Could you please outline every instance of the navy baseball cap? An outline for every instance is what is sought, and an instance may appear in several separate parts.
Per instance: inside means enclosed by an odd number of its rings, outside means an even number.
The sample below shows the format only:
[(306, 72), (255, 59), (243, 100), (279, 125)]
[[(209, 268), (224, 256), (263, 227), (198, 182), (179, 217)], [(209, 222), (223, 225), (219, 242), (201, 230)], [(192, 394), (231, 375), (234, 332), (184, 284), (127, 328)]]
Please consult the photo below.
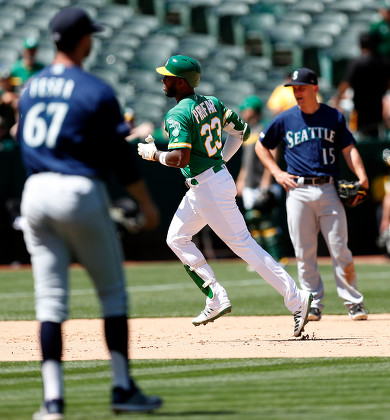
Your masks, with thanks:
[(285, 86), (285, 87), (297, 85), (318, 85), (318, 80), (317, 75), (313, 70), (306, 68), (300, 68), (292, 72), (291, 77), (291, 81), (283, 85)]
[(97, 32), (101, 32), (104, 30), (104, 26), (98, 23), (93, 22), (85, 10), (79, 7), (64, 7), (51, 19), (49, 26), (54, 43), (64, 45), (74, 45), (85, 35)]

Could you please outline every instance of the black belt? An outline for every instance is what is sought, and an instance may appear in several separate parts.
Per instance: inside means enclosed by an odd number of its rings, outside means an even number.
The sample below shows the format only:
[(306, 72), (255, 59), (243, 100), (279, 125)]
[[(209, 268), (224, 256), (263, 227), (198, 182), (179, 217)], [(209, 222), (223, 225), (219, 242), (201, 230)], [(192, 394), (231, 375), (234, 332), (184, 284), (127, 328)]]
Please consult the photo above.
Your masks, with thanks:
[[(194, 178), (190, 178), (192, 179), (187, 179), (186, 178), (185, 183), (188, 188), (190, 185), (197, 185), (200, 183)], [(217, 173), (223, 169), (225, 168), (222, 166), (213, 166), (212, 168), (215, 174), (216, 173)]]
[(319, 177), (304, 177), (304, 180), (303, 184), (306, 185), (321, 185), (327, 183), (329, 183), (332, 179), (332, 177), (328, 176), (321, 176)]

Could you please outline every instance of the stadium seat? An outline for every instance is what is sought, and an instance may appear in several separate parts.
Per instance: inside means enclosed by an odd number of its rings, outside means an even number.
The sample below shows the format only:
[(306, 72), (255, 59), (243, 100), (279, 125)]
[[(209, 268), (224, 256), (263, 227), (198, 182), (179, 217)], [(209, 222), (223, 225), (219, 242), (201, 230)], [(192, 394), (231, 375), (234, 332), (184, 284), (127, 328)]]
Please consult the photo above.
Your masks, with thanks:
[(98, 12), (96, 19), (97, 21), (105, 26), (110, 28), (114, 31), (120, 28), (125, 24), (126, 18), (119, 15), (103, 13)]
[(255, 14), (263, 14), (265, 13), (273, 15), (275, 18), (277, 20), (283, 17), (287, 12), (288, 6), (294, 4), (297, 0), (284, 0), (280, 1), (274, 0), (263, 0), (265, 1), (258, 2), (250, 6), (250, 15)]
[(178, 49), (179, 45), (179, 41), (177, 37), (172, 35), (157, 33), (158, 34), (153, 34), (143, 39), (139, 48), (142, 50), (150, 48), (154, 48), (170, 50), (172, 52)]
[(100, 67), (91, 67), (89, 70), (90, 72), (108, 83), (113, 87), (119, 82), (119, 74), (108, 69), (104, 69)]
[[(1, 29), (3, 35), (7, 33), (13, 32), (12, 31), (16, 25), (16, 19), (12, 19), (14, 18), (10, 15), (6, 15), (0, 14), (0, 31)], [(1, 62), (1, 58), (0, 60)]]
[(219, 84), (226, 83), (228, 83), (230, 79), (230, 73), (224, 69), (217, 68), (212, 66), (212, 65), (206, 63), (202, 65), (202, 67), (201, 80), (210, 82), (215, 86)]
[(186, 28), (182, 25), (178, 24), (163, 24), (156, 30), (156, 34), (161, 34), (170, 35), (174, 36), (178, 38), (182, 37), (186, 34), (188, 33)]
[(271, 58), (273, 64), (277, 66), (282, 66), (291, 65), (294, 67), (300, 67), (302, 63), (302, 52), (299, 46), (300, 41), (304, 38), (304, 29), (302, 25), (292, 23), (288, 25), (281, 23), (277, 23), (267, 31), (267, 41), (269, 45), (268, 49), (271, 54), (269, 58)]
[(231, 45), (226, 45), (219, 43), (216, 48), (214, 48), (213, 56), (218, 58), (222, 60), (226, 57), (233, 58), (236, 60), (244, 59), (245, 58), (249, 58), (245, 51), (241, 46)]
[(367, 11), (363, 10), (362, 12), (354, 14), (350, 16), (350, 22), (353, 23), (364, 23), (369, 28), (370, 24), (380, 19), (380, 14), (376, 11)]
[(214, 36), (206, 34), (189, 34), (180, 38), (179, 43), (178, 50), (178, 54), (190, 56), (199, 61), (204, 62), (211, 54), (217, 47), (218, 44), (216, 39)]
[(345, 12), (334, 10), (326, 10), (322, 13), (314, 16), (313, 19), (313, 25), (316, 25), (317, 23), (332, 24), (338, 24), (340, 25), (342, 29), (346, 28), (349, 22), (349, 18), (347, 14)]
[(151, 121), (155, 126), (160, 126), (163, 121), (166, 111), (166, 106), (161, 106), (153, 102), (145, 101), (139, 101), (138, 99), (132, 104), (137, 122), (137, 123), (141, 123), (145, 121)]
[(128, 70), (128, 66), (126, 61), (117, 56), (113, 54), (108, 54), (104, 51), (100, 51), (97, 55), (97, 58), (93, 67), (94, 71), (98, 70), (107, 71), (111, 72), (116, 75), (117, 79), (126, 74)]
[(309, 14), (313, 17), (318, 14), (322, 14), (325, 10), (325, 6), (323, 2), (322, 1), (314, 0), (301, 0), (289, 7), (289, 11), (294, 12), (304, 12)]
[(23, 42), (24, 38), (31, 36), (33, 37), (40, 38), (40, 32), (36, 27), (30, 26), (26, 23), (27, 24), (22, 24), (20, 21), (14, 28), (12, 32), (12, 37), (13, 37), (20, 40), (20, 45), (19, 49), (21, 50), (23, 45)]
[(3, 19), (4, 19), (9, 16), (16, 24), (25, 20), (26, 16), (26, 12), (23, 8), (19, 6), (15, 6), (11, 4), (7, 4), (7, 5), (1, 7), (1, 15)]
[(255, 86), (251, 82), (243, 80), (231, 80), (227, 83), (223, 83), (217, 82), (215, 85), (217, 93), (222, 94), (225, 98), (228, 92), (237, 96), (244, 96), (252, 94), (255, 90)]
[(263, 56), (248, 56), (241, 58), (239, 62), (238, 63), (238, 68), (242, 68), (244, 72), (258, 72), (256, 71), (263, 72), (268, 72), (272, 69), (272, 64), (271, 60), (267, 57)]
[(312, 23), (312, 18), (310, 14), (305, 12), (297, 11), (293, 10), (287, 14), (281, 19), (280, 19), (279, 23), (283, 23), (287, 24), (291, 23), (295, 24), (299, 24), (303, 26), (304, 28), (308, 26)]
[(249, 82), (254, 86), (256, 90), (263, 87), (267, 82), (268, 76), (266, 71), (246, 71), (241, 68), (236, 70), (236, 71), (232, 73), (231, 78), (233, 81), (237, 80), (241, 80)]
[(357, 36), (352, 33), (348, 37), (348, 34), (342, 33), (336, 40), (331, 47), (326, 50), (326, 54), (322, 55), (322, 67), (328, 69), (327, 81), (333, 86), (337, 86), (345, 75), (346, 68), (349, 62), (353, 59), (359, 57), (361, 53)]
[(197, 88), (196, 89), (196, 93), (206, 96), (214, 96), (216, 91), (215, 87), (213, 83), (201, 80)]
[(259, 55), (270, 56), (272, 51), (266, 49), (269, 45), (266, 42), (267, 32), (276, 22), (276, 18), (274, 14), (267, 12), (263, 12), (257, 13), (253, 12), (238, 19), (237, 26), (242, 26), (241, 30), (236, 30), (236, 44), (242, 46), (246, 46), (249, 48), (253, 47), (253, 52)]
[(332, 37), (333, 38), (339, 36), (343, 30), (342, 25), (336, 22), (330, 22), (320, 21), (312, 24), (306, 31), (305, 38), (320, 37), (324, 34)]
[(165, 64), (170, 55), (169, 51), (165, 50), (159, 51), (157, 49), (144, 51), (140, 50), (136, 51), (134, 58), (131, 63), (131, 67), (137, 69), (153, 71), (157, 68)]
[(126, 74), (121, 76), (120, 81), (123, 84), (130, 84), (136, 89), (140, 91), (147, 90), (149, 87), (158, 83), (161, 89), (161, 82), (158, 81), (158, 75), (155, 70), (156, 69), (150, 70), (142, 70), (131, 68), (126, 73)]
[(37, 51), (36, 57), (37, 61), (38, 61), (46, 65), (48, 65), (53, 61), (55, 54), (55, 50), (52, 46), (52, 48), (43, 48), (40, 46)]
[(0, 50), (1, 64), (7, 66), (5, 67), (10, 67), (19, 57), (19, 51), (14, 49), (15, 48), (5, 46), (2, 42), (0, 45)]
[(310, 68), (316, 72), (319, 76), (324, 78), (329, 81), (331, 80), (329, 62), (327, 59), (327, 51), (333, 44), (333, 37), (329, 34), (314, 30), (316, 28), (312, 27), (313, 31), (308, 31), (305, 36), (300, 42), (300, 46), (302, 50), (302, 61), (304, 66)]
[(83, 7), (91, 6), (96, 8), (98, 9), (103, 7), (109, 4), (109, 0), (80, 0), (75, 2), (77, 3), (72, 5), (77, 5)]
[(337, 0), (339, 1), (333, 3), (329, 5), (329, 10), (334, 10), (344, 12), (348, 14), (353, 14), (361, 12), (363, 9), (363, 2), (358, 1), (354, 0)]
[(210, 13), (210, 9), (213, 7), (217, 7), (221, 2), (220, 0), (191, 0), (191, 27), (193, 31), (203, 33), (210, 33), (209, 30), (210, 29), (207, 20)]
[(44, 2), (40, 2), (40, 1), (34, 6), (34, 10), (41, 9), (42, 7), (42, 9), (54, 6), (59, 9), (63, 7), (66, 7), (71, 5), (73, 1), (74, 0), (44, 0)]
[(99, 11), (99, 15), (108, 15), (119, 16), (126, 20), (132, 18), (134, 15), (134, 9), (128, 5), (127, 4), (123, 4), (108, 2), (105, 6), (100, 8)]
[(40, 2), (40, 0), (13, 0), (12, 3), (13, 5), (22, 7), (23, 8), (26, 10), (33, 8), (36, 4)]
[(221, 70), (222, 71), (226, 71), (230, 73), (236, 70), (237, 68), (237, 60), (235, 57), (223, 56), (222, 58), (220, 57), (216, 54), (212, 54), (207, 62), (208, 65), (211, 66), (217, 71)]
[(236, 3), (223, 3), (219, 6), (211, 7), (206, 16), (207, 28), (207, 32), (212, 35), (213, 35), (223, 43), (239, 45), (238, 44), (242, 38), (242, 34), (237, 33), (242, 30), (242, 26), (239, 23), (239, 18), (248, 15), (250, 10), (248, 5), (244, 3)]

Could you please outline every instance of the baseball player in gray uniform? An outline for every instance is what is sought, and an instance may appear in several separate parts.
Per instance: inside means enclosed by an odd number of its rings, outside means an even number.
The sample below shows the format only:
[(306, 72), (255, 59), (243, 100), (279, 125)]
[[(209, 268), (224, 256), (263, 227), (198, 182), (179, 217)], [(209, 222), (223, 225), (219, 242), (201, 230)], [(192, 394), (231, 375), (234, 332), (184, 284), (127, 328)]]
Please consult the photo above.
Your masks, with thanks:
[[(320, 321), (323, 307), (324, 287), (318, 268), (317, 259), (318, 234), (320, 230), (325, 239), (332, 259), (338, 295), (343, 300), (352, 320), (367, 320), (367, 313), (364, 307), (363, 296), (357, 289), (357, 282), (352, 255), (348, 247), (347, 223), (345, 211), (336, 191), (334, 180), (339, 177), (339, 155), (341, 151), (350, 169), (357, 177), (362, 187), (369, 188), (369, 183), (362, 160), (355, 146), (355, 140), (346, 125), (345, 118), (339, 111), (324, 104), (320, 104), (317, 99), (318, 86), (317, 75), (311, 69), (301, 68), (293, 72), (291, 82), (284, 85), (293, 87), (297, 105), (275, 117), (261, 135), (256, 145), (256, 153), (278, 182), (287, 192), (286, 205), (289, 231), (297, 260), (299, 280), (303, 289), (311, 292), (314, 297), (308, 319), (314, 321)], [(285, 143), (285, 158), (288, 170), (282, 171), (269, 152), (281, 142)]]
[(100, 300), (104, 321), (105, 336), (111, 359), (113, 391), (111, 407), (114, 412), (150, 411), (161, 407), (161, 398), (145, 396), (130, 377), (128, 363), (127, 299), (122, 250), (118, 235), (108, 211), (108, 195), (104, 181), (114, 168), (117, 176), (144, 210), (150, 227), (156, 224), (158, 214), (136, 167), (131, 149), (125, 138), (130, 132), (111, 87), (81, 68), (92, 47), (92, 33), (103, 30), (102, 26), (92, 21), (83, 9), (76, 7), (62, 8), (50, 21), (50, 30), (57, 49), (53, 63), (36, 76), (32, 78), (21, 97), (19, 106), (20, 116), (18, 135), (28, 176), (23, 193), (21, 210), (26, 222), (24, 232), (26, 244), (31, 256), (34, 277), (36, 314), (40, 324), (40, 340), (42, 355), (43, 405), (34, 415), (33, 420), (56, 420), (64, 418), (64, 391), (61, 362), (62, 344), (61, 331), (68, 314), (68, 266), (75, 259), (85, 267), (92, 279)]
[[(242, 144), (243, 140), (249, 137), (250, 129), (235, 112), (229, 109), (216, 97), (198, 95), (194, 91), (200, 80), (200, 66), (195, 60), (189, 57), (179, 55), (169, 58), (165, 66), (157, 68), (157, 72), (164, 76), (162, 80), (166, 96), (175, 98), (178, 104), (166, 113), (165, 126), (169, 139), (168, 151), (158, 151), (153, 141), (138, 144), (138, 152), (143, 159), (159, 162), (164, 165), (181, 169), (189, 189), (183, 198), (173, 218), (167, 234), (167, 243), (182, 262), (190, 276), (207, 297), (205, 309), (192, 321), (195, 326), (208, 323), (231, 311), (232, 306), (225, 289), (216, 279), (214, 272), (199, 249), (194, 244), (192, 237), (208, 224), (213, 231), (239, 256), (283, 296), (285, 305), (294, 315), (294, 336), (300, 336), (306, 322), (312, 296), (309, 292), (300, 290), (292, 278), (251, 236), (235, 200), (237, 193), (235, 183), (225, 164), (237, 151)], [(222, 143), (222, 129), (229, 133), (226, 142)]]

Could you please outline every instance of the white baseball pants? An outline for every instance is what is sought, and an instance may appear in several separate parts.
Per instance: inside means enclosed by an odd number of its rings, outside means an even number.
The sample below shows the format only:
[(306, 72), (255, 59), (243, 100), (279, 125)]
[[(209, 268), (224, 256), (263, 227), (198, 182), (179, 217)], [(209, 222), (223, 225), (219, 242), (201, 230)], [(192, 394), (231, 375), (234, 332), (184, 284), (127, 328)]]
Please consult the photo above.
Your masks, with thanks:
[(201, 262), (205, 260), (204, 256), (192, 241), (192, 237), (200, 231), (206, 224), (231, 248), (233, 252), (245, 261), (262, 277), (283, 296), (286, 307), (293, 313), (299, 309), (303, 298), (295, 282), (291, 277), (265, 250), (261, 248), (251, 236), (244, 219), (234, 199), (237, 193), (234, 180), (226, 168), (216, 173), (210, 169), (195, 177), (199, 184), (191, 186), (183, 198), (173, 218), (167, 234), (167, 243), (180, 260), (191, 267), (195, 267)]

